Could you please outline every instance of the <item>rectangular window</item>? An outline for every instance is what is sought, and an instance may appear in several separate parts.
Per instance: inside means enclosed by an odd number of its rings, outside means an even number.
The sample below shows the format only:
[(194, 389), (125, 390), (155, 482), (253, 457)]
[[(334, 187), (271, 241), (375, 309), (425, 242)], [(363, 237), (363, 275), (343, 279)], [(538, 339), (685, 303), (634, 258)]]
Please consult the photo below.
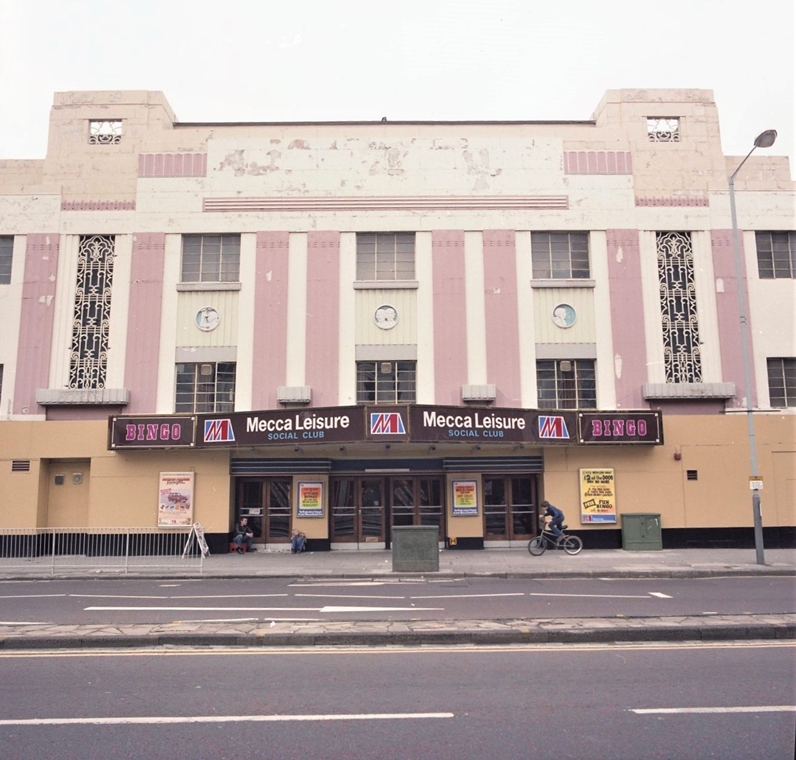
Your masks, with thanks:
[(411, 403), (416, 401), (416, 361), (366, 361), (357, 363), (357, 404), (368, 404)]
[(575, 233), (554, 233), (531, 232), (533, 279), (586, 279), (590, 277), (589, 258), (588, 233), (583, 232)]
[(651, 142), (680, 142), (680, 119), (677, 117), (647, 117), (647, 128), (648, 140)]
[(182, 282), (238, 282), (240, 266), (240, 234), (228, 234), (226, 235), (184, 235), (182, 239), (183, 244), (182, 261)]
[(180, 363), (176, 365), (176, 388), (175, 413), (193, 412), (197, 413), (230, 412), (234, 411), (235, 399), (235, 383), (236, 363), (214, 363)]
[(12, 261), (13, 253), (13, 237), (6, 237), (0, 237), (0, 284), (10, 284), (11, 280)]
[(596, 408), (595, 360), (541, 360), (536, 363), (538, 398), (538, 409), (555, 409)]
[(89, 144), (95, 145), (102, 144), (117, 144), (121, 142), (122, 134), (122, 120), (91, 120), (89, 123)]
[(759, 278), (763, 279), (784, 278), (796, 278), (796, 232), (756, 232), (756, 242)]
[(400, 280), (413, 280), (415, 276), (415, 233), (357, 233), (357, 280), (395, 281)]
[(779, 408), (792, 407), (796, 406), (796, 358), (768, 358), (767, 363), (770, 403), (772, 407)]

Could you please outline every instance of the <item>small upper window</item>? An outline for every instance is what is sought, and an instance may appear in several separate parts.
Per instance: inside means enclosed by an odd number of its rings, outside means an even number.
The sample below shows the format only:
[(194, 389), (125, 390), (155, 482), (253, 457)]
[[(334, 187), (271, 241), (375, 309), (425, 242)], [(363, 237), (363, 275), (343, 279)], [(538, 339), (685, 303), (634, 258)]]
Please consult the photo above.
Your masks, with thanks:
[(413, 280), (415, 276), (415, 233), (357, 233), (357, 280)]
[(538, 393), (538, 408), (545, 409), (596, 408), (596, 377), (594, 360), (539, 360), (536, 364)]
[(362, 361), (356, 363), (357, 381), (357, 404), (415, 403), (416, 399), (416, 361)]
[(89, 144), (117, 144), (121, 142), (122, 132), (122, 120), (91, 120), (89, 123)]
[(651, 142), (681, 142), (680, 127), (680, 119), (677, 117), (647, 117), (647, 128), (648, 140)]
[(12, 261), (13, 253), (13, 237), (0, 237), (0, 284), (10, 284), (11, 280)]
[(182, 262), (182, 282), (238, 282), (240, 266), (240, 235), (231, 234), (229, 235), (184, 235), (182, 239), (183, 243)]
[(759, 275), (760, 279), (785, 278), (796, 278), (796, 232), (756, 232), (756, 243)]
[(590, 277), (588, 233), (551, 233), (533, 232), (531, 236), (533, 279), (586, 279)]

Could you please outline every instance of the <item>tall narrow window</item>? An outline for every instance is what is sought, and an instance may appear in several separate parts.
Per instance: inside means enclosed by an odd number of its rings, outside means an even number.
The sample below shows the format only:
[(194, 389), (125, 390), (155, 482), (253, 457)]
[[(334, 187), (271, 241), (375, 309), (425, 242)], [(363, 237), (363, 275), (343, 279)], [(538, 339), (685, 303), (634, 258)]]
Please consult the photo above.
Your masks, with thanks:
[(594, 360), (540, 360), (536, 362), (538, 397), (538, 408), (547, 409), (596, 408), (596, 381)]
[(767, 365), (770, 402), (772, 407), (779, 408), (792, 407), (796, 406), (796, 358), (768, 358)]
[(543, 232), (531, 232), (533, 278), (538, 279), (585, 279), (590, 277), (588, 235), (584, 232), (557, 232), (553, 233)]
[(390, 281), (415, 279), (415, 233), (357, 233), (357, 280), (385, 280)]
[(182, 261), (182, 282), (238, 282), (240, 267), (240, 235), (235, 234), (227, 235), (184, 235), (182, 239), (183, 244)]
[(416, 401), (416, 363), (412, 361), (365, 361), (357, 363), (357, 403), (361, 404), (372, 403), (411, 403)]
[(0, 284), (10, 284), (11, 280), (13, 249), (13, 237), (7, 236), (0, 236)]
[(666, 383), (702, 383), (701, 355), (695, 285), (693, 252), (690, 232), (660, 232), (656, 234), (658, 269)]
[(205, 413), (234, 411), (235, 399), (235, 383), (236, 367), (235, 363), (180, 363), (176, 365), (176, 387), (175, 412), (180, 413), (188, 412)]
[(107, 366), (115, 240), (114, 236), (81, 236), (79, 243), (78, 262), (70, 360), (69, 387), (73, 389), (105, 389)]

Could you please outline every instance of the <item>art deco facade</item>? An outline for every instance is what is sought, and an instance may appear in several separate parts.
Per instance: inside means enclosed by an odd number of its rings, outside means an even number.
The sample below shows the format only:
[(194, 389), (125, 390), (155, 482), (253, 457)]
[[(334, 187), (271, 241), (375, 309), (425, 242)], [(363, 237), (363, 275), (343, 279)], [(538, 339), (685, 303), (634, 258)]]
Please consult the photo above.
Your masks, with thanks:
[[(55, 94), (45, 159), (0, 161), (0, 461), (0, 527), (161, 527), (173, 519), (199, 521), (219, 547), (236, 516), (248, 513), (267, 547), (283, 546), (292, 526), (303, 528), (316, 548), (388, 547), (394, 525), (435, 525), (445, 546), (519, 545), (538, 530), (537, 509), (543, 497), (563, 508), (589, 546), (618, 546), (623, 513), (661, 514), (665, 545), (751, 545), (747, 395), (752, 398), (768, 545), (790, 543), (796, 523), (796, 363), (794, 190), (787, 159), (756, 152), (736, 178), (736, 196), (749, 302), (753, 373), (745, 387), (727, 179), (744, 157), (723, 156), (713, 93), (701, 90), (607, 91), (591, 119), (577, 122), (180, 123), (161, 92), (71, 92)], [(587, 487), (589, 477), (606, 478), (605, 493)]]

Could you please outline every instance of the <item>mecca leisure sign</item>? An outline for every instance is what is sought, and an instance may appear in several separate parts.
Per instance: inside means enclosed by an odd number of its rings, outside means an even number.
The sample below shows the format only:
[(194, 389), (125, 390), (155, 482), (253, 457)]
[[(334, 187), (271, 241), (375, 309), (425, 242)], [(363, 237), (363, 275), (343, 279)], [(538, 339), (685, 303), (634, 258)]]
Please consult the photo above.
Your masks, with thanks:
[(109, 421), (109, 448), (113, 450), (140, 448), (216, 448), (257, 447), (277, 445), (338, 444), (365, 442), (490, 444), (495, 443), (527, 444), (539, 446), (589, 444), (636, 444), (659, 445), (663, 443), (662, 417), (660, 411), (613, 412), (562, 410), (527, 410), (523, 409), (447, 406), (396, 405), (392, 406), (354, 406), (219, 413), (192, 416), (170, 415), (143, 417), (111, 417)]

